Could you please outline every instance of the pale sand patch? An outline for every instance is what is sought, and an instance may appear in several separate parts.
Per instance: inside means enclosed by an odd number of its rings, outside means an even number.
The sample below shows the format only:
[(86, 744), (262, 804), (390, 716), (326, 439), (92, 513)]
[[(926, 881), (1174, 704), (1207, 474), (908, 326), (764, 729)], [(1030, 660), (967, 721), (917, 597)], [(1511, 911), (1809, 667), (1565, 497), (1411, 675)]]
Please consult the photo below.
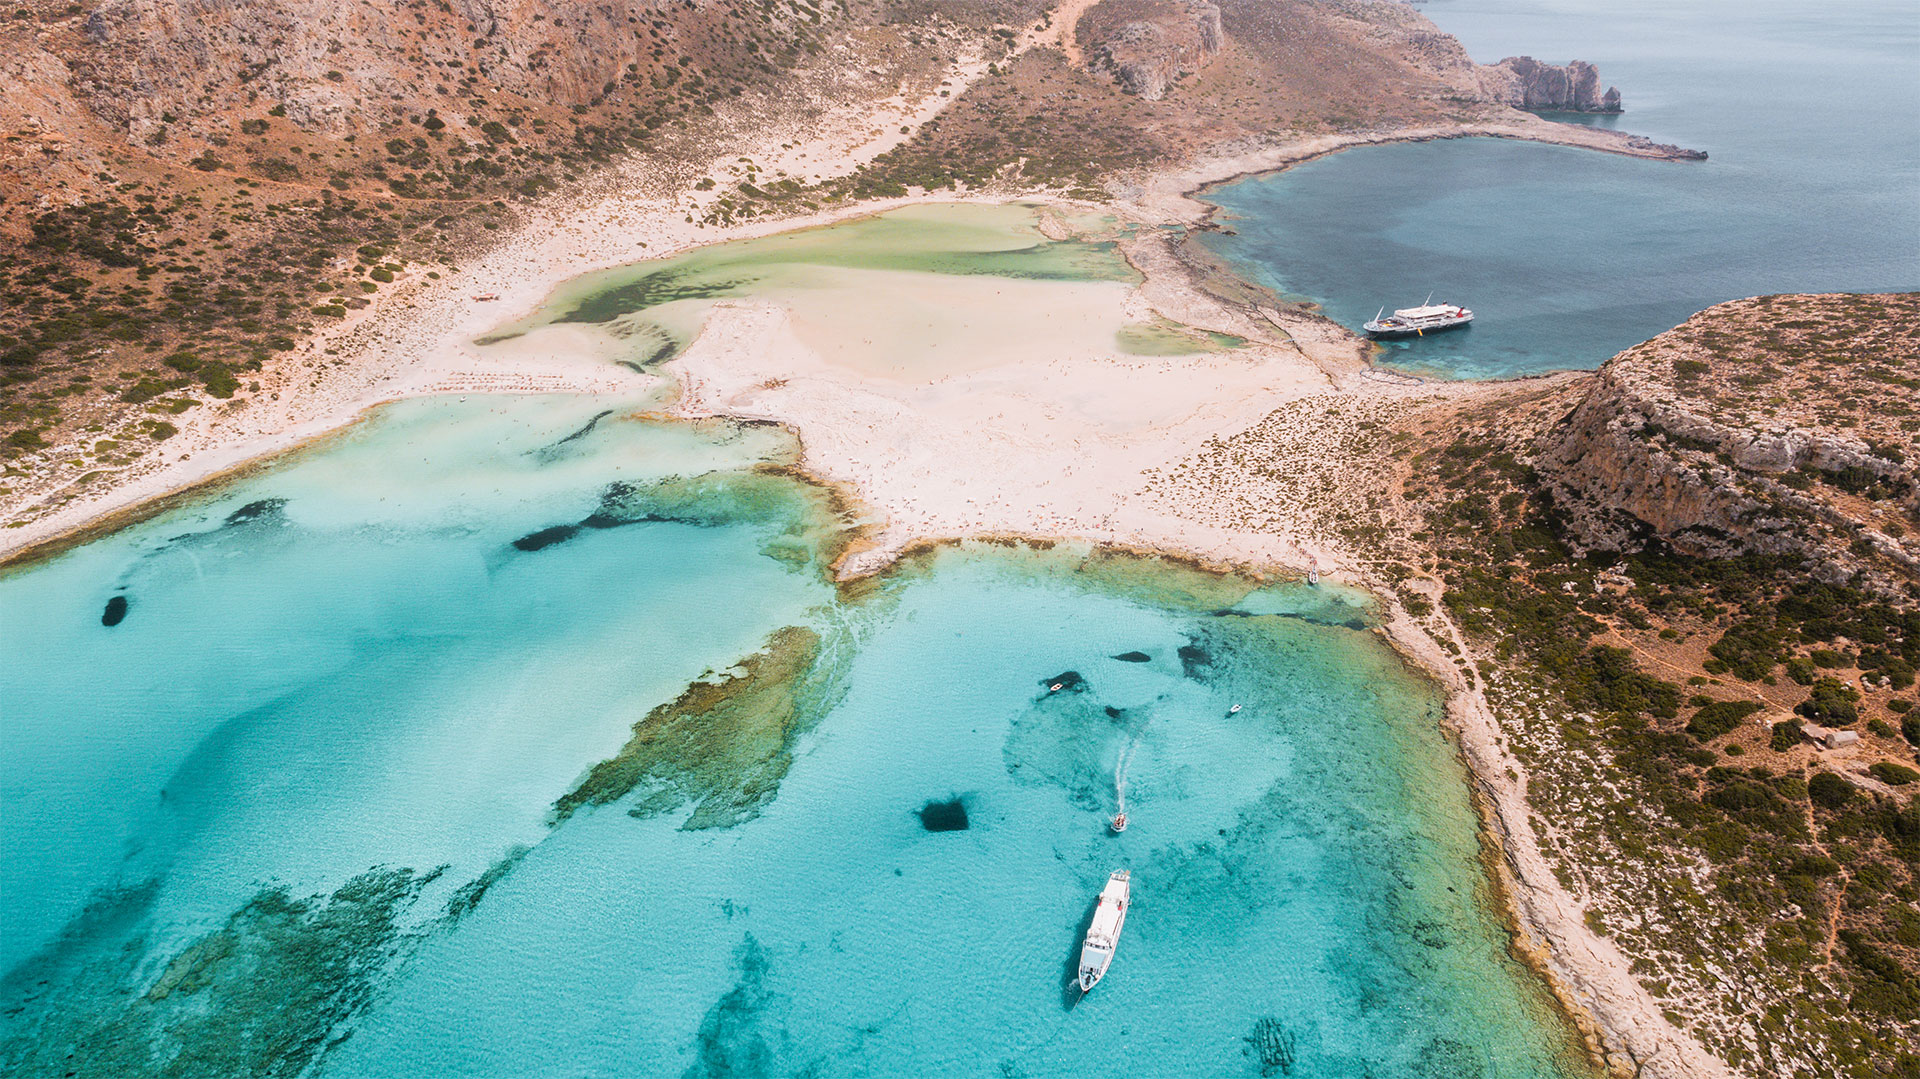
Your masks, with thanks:
[(1174, 357), (1134, 357), (1081, 340), (1048, 355), (1020, 351), (982, 356), (958, 370), (929, 377), (874, 379), (828, 357), (797, 332), (793, 314), (779, 302), (755, 301), (717, 305), (699, 339), (667, 368), (683, 384), (677, 411), (686, 417), (731, 416), (775, 421), (795, 429), (804, 447), (803, 466), (823, 479), (853, 486), (884, 522), (871, 547), (848, 556), (839, 570), (846, 577), (884, 569), (903, 549), (919, 541), (980, 536), (1073, 537), (1123, 545), (1186, 551), (1217, 560), (1269, 565), (1302, 563), (1301, 533), (1282, 527), (1258, 533), (1203, 528), (1139, 495), (1143, 472), (1185, 455), (1218, 432), (1240, 430), (1298, 396), (1334, 389), (1330, 377), (1289, 348), (1268, 345)]

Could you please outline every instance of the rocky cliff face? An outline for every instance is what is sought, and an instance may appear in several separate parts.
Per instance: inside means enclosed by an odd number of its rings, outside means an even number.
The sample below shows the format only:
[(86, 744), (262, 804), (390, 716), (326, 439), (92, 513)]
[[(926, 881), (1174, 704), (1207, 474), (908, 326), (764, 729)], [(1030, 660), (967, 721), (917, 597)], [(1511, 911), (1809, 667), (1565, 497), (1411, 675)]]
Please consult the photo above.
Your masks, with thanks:
[(1100, 8), (1088, 53), (1090, 65), (1110, 72), (1124, 90), (1148, 100), (1159, 100), (1179, 78), (1198, 72), (1221, 48), (1225, 38), (1220, 8), (1205, 0), (1174, 2), (1167, 0), (1111, 0)]
[(1565, 418), (1540, 437), (1535, 463), (1575, 543), (1594, 550), (1635, 551), (1657, 540), (1685, 553), (1716, 557), (1759, 553), (1803, 559), (1811, 574), (1834, 583), (1850, 580), (1886, 592), (1920, 583), (1920, 408), (1920, 293), (1883, 296), (1767, 297), (1722, 304), (1606, 363)]
[(1543, 63), (1527, 56), (1508, 58), (1480, 70), (1482, 87), (1487, 96), (1504, 104), (1527, 110), (1614, 113), (1624, 111), (1618, 89), (1608, 86), (1603, 92), (1597, 70), (1591, 63), (1577, 60), (1565, 65)]

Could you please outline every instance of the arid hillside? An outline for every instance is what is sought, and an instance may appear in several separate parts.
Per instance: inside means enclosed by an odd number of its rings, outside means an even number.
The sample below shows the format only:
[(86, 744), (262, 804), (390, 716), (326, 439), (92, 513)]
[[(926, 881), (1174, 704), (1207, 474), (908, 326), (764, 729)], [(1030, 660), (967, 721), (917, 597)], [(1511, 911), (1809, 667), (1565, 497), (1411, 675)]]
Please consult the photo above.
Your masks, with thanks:
[(1435, 579), (1444, 614), (1465, 631), (1488, 696), (1529, 775), (1530, 802), (1592, 924), (1613, 938), (1669, 1012), (1745, 1075), (1864, 1077), (1913, 1073), (1920, 1025), (1920, 714), (1915, 709), (1920, 650), (1920, 529), (1913, 465), (1920, 457), (1918, 294), (1878, 296), (1774, 296), (1723, 304), (1612, 360), (1598, 373), (1411, 420), (1407, 443), (1437, 446), (1415, 455), (1396, 496), (1414, 531), (1400, 583), (1410, 605), (1427, 610)]
[[(359, 0), (28, 0), (0, 22), (0, 315), (0, 460), (26, 496), (9, 517), (41, 513), (138, 464), (192, 412), (275, 391), (261, 369), (406, 281), (438, 277), (512, 232), (524, 206), (611, 182), (702, 195), (691, 219), (718, 226), (918, 189), (1051, 190), (1104, 200), (1120, 178), (1217, 150), (1271, 145), (1313, 136), (1515, 117), (1510, 73), (1476, 66), (1413, 8), (1388, 0), (1229, 0), (1221, 4), (1134, 0), (1048, 5), (1038, 0), (616, 0), (408, 0), (400, 5)], [(805, 132), (810, 116), (935, 95), (948, 105), (934, 120), (899, 127), (900, 146), (850, 173), (815, 177), (704, 174), (770, 128)], [(963, 56), (983, 77), (945, 82)]]
[(825, 105), (927, 91), (956, 53), (1005, 45), (990, 28), (1034, 16), (1038, 4), (851, 5), (719, 0), (593, 4), (554, 0), (505, 4), (414, 1), (410, 4), (109, 0), (80, 6), (38, 2), (0, 22), (8, 46), (0, 54), (0, 251), (0, 448), (15, 475), (65, 469), (76, 479), (121, 468), (175, 431), (174, 416), (255, 390), (250, 374), (309, 334), (374, 301), (384, 286), (411, 276), (433, 277), (511, 228), (521, 204), (593, 180), (617, 165), (686, 188), (740, 126), (776, 116), (794, 125)]

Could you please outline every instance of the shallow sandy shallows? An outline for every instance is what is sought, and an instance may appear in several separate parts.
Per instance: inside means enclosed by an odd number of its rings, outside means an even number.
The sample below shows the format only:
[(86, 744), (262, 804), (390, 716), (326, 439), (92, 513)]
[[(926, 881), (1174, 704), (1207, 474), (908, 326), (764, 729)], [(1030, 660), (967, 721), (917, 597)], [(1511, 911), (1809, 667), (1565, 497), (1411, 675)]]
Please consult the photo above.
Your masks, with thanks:
[(777, 421), (796, 429), (805, 448), (805, 465), (819, 477), (852, 485), (883, 522), (873, 547), (848, 558), (841, 571), (850, 576), (880, 568), (916, 540), (992, 535), (1068, 536), (1276, 563), (1300, 563), (1296, 537), (1275, 533), (1257, 537), (1206, 536), (1136, 498), (1143, 471), (1189, 452), (1213, 433), (1245, 427), (1287, 401), (1332, 387), (1326, 374), (1304, 361), (1283, 362), (1280, 350), (1258, 347), (1177, 357), (1142, 357), (1064, 348), (1050, 358), (1001, 354), (984, 363), (979, 353), (959, 372), (934, 377), (878, 379), (826, 358), (797, 333), (791, 313), (773, 302), (745, 302), (717, 308), (698, 342), (670, 367), (683, 380), (682, 415), (725, 415)]
[(856, 491), (875, 526), (871, 544), (838, 567), (848, 577), (878, 570), (913, 543), (985, 536), (1068, 537), (1185, 552), (1238, 563), (1307, 565), (1302, 533), (1275, 519), (1254, 528), (1215, 527), (1143, 494), (1148, 474), (1198, 450), (1209, 438), (1248, 427), (1290, 401), (1335, 390), (1339, 375), (1365, 366), (1356, 341), (1308, 354), (1262, 317), (1140, 273), (1121, 256), (1123, 247), (1153, 271), (1168, 251), (1164, 237), (1119, 230), (1108, 243), (1074, 238), (1051, 206), (922, 206), (827, 229), (642, 266), (557, 293), (545, 312), (509, 328), (521, 334), (478, 350), (503, 366), (555, 361), (567, 352), (644, 366), (663, 340), (691, 340), (660, 372), (679, 387), (678, 415), (775, 421), (797, 432), (810, 473)]

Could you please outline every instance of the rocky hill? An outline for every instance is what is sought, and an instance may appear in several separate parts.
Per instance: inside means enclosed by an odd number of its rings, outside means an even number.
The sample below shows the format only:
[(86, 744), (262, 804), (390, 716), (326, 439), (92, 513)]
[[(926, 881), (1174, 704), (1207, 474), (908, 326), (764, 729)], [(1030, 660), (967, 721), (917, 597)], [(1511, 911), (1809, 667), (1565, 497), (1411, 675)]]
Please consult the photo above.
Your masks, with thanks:
[(1092, 44), (1090, 64), (1110, 71), (1124, 90), (1148, 100), (1158, 100), (1181, 78), (1198, 72), (1221, 49), (1225, 36), (1220, 8), (1212, 2), (1174, 2), (1170, 0), (1108, 0), (1084, 18), (1076, 31)]
[(1888, 1076), (1920, 1073), (1920, 704), (1920, 583), (1915, 461), (1920, 458), (1920, 294), (1772, 296), (1721, 304), (1612, 359), (1597, 373), (1518, 383), (1466, 408), (1440, 407), (1403, 427), (1414, 453), (1398, 482), (1416, 532), (1388, 548), (1409, 570), (1400, 582), (1409, 606), (1442, 631), (1457, 625), (1506, 741), (1527, 770), (1528, 809), (1592, 926), (1610, 937), (1666, 1012), (1743, 1075)]
[(1572, 543), (1587, 551), (1637, 552), (1654, 540), (1687, 554), (1724, 558), (1744, 555), (1789, 556), (1803, 563), (1809, 576), (1835, 584), (1853, 582), (1896, 596), (1920, 582), (1920, 367), (1920, 294), (1879, 296), (1775, 296), (1724, 303), (1607, 362), (1569, 417), (1542, 436), (1535, 466), (1549, 486)]

